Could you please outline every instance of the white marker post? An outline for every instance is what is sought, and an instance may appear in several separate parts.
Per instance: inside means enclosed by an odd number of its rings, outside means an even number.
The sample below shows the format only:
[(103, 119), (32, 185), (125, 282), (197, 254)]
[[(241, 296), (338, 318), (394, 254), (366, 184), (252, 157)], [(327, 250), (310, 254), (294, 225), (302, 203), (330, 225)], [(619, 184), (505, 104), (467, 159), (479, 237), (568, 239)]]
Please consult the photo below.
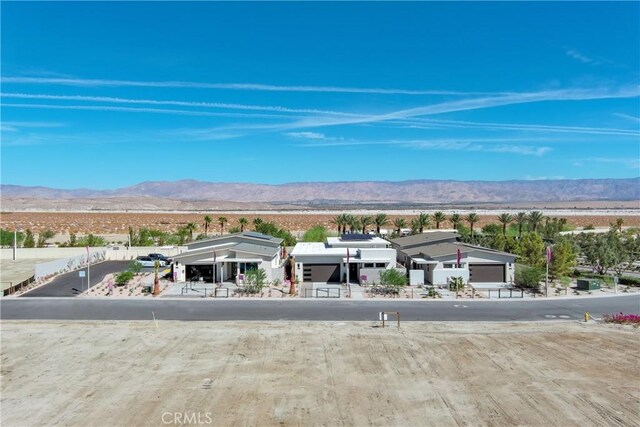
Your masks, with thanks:
[(90, 285), (90, 257), (89, 246), (87, 246), (87, 286), (87, 291), (89, 291)]

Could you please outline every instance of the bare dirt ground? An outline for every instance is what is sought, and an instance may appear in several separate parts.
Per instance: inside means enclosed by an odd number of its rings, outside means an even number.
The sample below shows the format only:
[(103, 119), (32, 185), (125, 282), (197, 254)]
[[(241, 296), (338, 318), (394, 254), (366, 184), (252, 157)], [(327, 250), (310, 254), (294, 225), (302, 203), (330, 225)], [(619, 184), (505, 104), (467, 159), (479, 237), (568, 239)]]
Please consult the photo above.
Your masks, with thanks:
[[(36, 233), (49, 229), (59, 234), (71, 232), (82, 234), (91, 233), (99, 235), (112, 234), (123, 235), (127, 233), (129, 225), (135, 229), (149, 228), (172, 232), (190, 222), (198, 224), (196, 234), (204, 232), (204, 213), (115, 213), (111, 212), (93, 213), (86, 212), (68, 213), (40, 212), (2, 212), (0, 219), (2, 228), (12, 230), (16, 228), (29, 229)], [(244, 217), (248, 220), (250, 229), (254, 218), (259, 217), (265, 221), (270, 221), (287, 230), (292, 231), (306, 230), (316, 225), (323, 225), (332, 231), (336, 231), (336, 227), (331, 221), (336, 215), (311, 213), (303, 214), (282, 213), (254, 214), (220, 213), (210, 214), (213, 220), (209, 233), (220, 233), (218, 217), (223, 216), (229, 220), (225, 227), (225, 232), (230, 228), (239, 226), (238, 219)], [(640, 227), (640, 214), (630, 215), (594, 215), (584, 210), (582, 215), (566, 216), (568, 223), (576, 227), (591, 225), (598, 227), (606, 227), (620, 217), (624, 219), (624, 226)], [(480, 215), (480, 221), (476, 226), (477, 230), (488, 223), (498, 223), (496, 215)], [(409, 223), (417, 215), (389, 215), (390, 223), (386, 228), (392, 228), (392, 223), (395, 218), (402, 217)], [(440, 228), (451, 227), (447, 221)]]
[(403, 323), (401, 329), (374, 327), (374, 323), (244, 322), (159, 322), (157, 329), (151, 322), (2, 322), (1, 422), (3, 426), (53, 426), (235, 425), (260, 426), (312, 425), (447, 426), (452, 425), (533, 426), (640, 425), (640, 332), (633, 328), (565, 322), (555, 323)]

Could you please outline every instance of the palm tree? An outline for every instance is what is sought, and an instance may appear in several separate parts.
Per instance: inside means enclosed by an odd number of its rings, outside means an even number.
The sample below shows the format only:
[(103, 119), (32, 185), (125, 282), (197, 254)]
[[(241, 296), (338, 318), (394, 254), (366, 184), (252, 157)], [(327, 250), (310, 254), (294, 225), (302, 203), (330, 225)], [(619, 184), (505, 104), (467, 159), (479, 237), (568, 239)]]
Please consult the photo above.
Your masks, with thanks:
[(343, 219), (343, 214), (339, 214), (341, 215), (337, 215), (331, 219), (331, 223), (337, 226), (338, 235), (339, 233), (340, 235), (342, 231)]
[(240, 225), (240, 232), (243, 232), (245, 227), (248, 225), (248, 221), (246, 218), (242, 217), (238, 219), (238, 221)]
[(193, 233), (197, 228), (197, 224), (194, 223), (194, 222), (190, 222), (186, 224), (185, 229), (188, 231), (189, 235), (189, 240), (192, 241), (193, 239)]
[(479, 220), (479, 216), (475, 213), (470, 213), (466, 216), (465, 220), (469, 223), (470, 227), (471, 240), (472, 239), (473, 241), (474, 233), (474, 226)]
[(381, 228), (389, 223), (389, 220), (386, 214), (382, 213), (378, 213), (374, 218), (374, 222), (376, 226), (376, 232), (379, 236), (380, 234), (380, 230)]
[(393, 221), (393, 225), (395, 229), (397, 234), (400, 235), (402, 229), (407, 227), (407, 224), (405, 219), (403, 218), (397, 218)]
[(622, 231), (622, 227), (624, 223), (624, 219), (622, 218), (617, 218), (615, 222), (615, 226), (621, 234)]
[(417, 234), (419, 229), (420, 229), (420, 224), (419, 219), (415, 218), (412, 218), (410, 226), (412, 235)]
[(225, 217), (222, 216), (218, 218), (218, 222), (221, 228), (221, 236), (224, 232), (224, 226), (228, 221), (229, 220)]
[(204, 225), (205, 237), (207, 234), (208, 230), (210, 223), (211, 225), (212, 220), (211, 216), (207, 215), (204, 218)]
[(514, 220), (513, 216), (507, 213), (503, 213), (498, 216), (498, 221), (502, 224), (503, 234), (505, 237), (506, 235), (506, 229), (509, 224)]
[(461, 216), (457, 213), (455, 213), (451, 215), (449, 219), (454, 229), (457, 230), (462, 220)]
[(423, 233), (424, 228), (429, 226), (430, 222), (429, 214), (425, 213), (420, 213), (417, 219), (417, 221), (418, 229), (419, 233)]
[(259, 217), (255, 217), (252, 222), (253, 222), (254, 228), (257, 232), (258, 227), (263, 223), (263, 220)]
[(366, 234), (366, 230), (368, 226), (372, 225), (374, 223), (374, 219), (373, 217), (368, 215), (365, 215), (360, 217), (360, 223), (362, 230), (362, 234)]
[(527, 220), (527, 214), (524, 212), (518, 212), (513, 220), (517, 223), (518, 227), (518, 238), (521, 238), (524, 224), (526, 224)]
[(544, 217), (542, 213), (539, 211), (533, 211), (528, 214), (527, 220), (530, 226), (532, 231), (535, 232), (542, 221)]
[(446, 216), (443, 212), (439, 211), (438, 211), (433, 214), (433, 218), (436, 224), (436, 229), (439, 229), (441, 223), (445, 221), (446, 220)]
[(360, 219), (358, 217), (351, 215), (349, 215), (349, 222), (350, 232), (353, 233), (360, 229), (361, 225), (360, 223)]

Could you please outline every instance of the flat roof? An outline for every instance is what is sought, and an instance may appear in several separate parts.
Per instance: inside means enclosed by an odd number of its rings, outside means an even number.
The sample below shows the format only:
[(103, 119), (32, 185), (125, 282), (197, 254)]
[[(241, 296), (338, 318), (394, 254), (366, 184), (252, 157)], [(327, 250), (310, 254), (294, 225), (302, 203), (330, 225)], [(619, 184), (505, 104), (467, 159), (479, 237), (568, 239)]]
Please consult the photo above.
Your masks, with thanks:
[(428, 244), (439, 241), (458, 238), (459, 234), (454, 230), (450, 231), (436, 230), (431, 230), (418, 234), (392, 239), (389, 241), (401, 248), (407, 246), (413, 246), (423, 244)]
[(330, 246), (337, 244), (345, 245), (346, 244), (352, 245), (354, 247), (366, 247), (372, 245), (389, 245), (389, 241), (385, 239), (375, 236), (371, 236), (371, 238), (360, 240), (343, 239), (342, 237), (327, 237), (327, 244)]

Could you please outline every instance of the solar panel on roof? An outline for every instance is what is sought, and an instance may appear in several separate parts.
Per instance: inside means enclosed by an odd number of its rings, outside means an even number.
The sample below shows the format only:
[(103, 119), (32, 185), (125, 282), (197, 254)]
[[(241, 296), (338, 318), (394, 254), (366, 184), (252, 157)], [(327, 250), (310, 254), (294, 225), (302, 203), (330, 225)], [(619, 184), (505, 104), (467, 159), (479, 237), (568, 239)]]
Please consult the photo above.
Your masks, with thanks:
[(364, 241), (373, 239), (374, 236), (369, 234), (357, 234), (353, 233), (355, 234), (344, 234), (341, 236), (341, 240), (346, 241)]
[(266, 240), (270, 240), (272, 236), (268, 236), (260, 233), (249, 231), (247, 231), (243, 233), (245, 236), (255, 238)]

